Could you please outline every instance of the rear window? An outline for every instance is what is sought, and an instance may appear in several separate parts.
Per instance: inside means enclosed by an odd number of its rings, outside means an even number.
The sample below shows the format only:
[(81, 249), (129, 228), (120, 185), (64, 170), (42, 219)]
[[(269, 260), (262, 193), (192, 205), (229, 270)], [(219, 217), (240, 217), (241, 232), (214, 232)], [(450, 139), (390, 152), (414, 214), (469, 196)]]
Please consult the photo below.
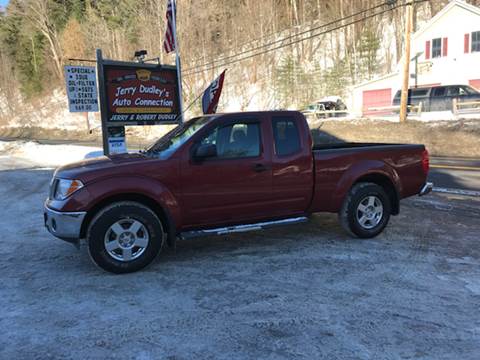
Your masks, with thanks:
[(292, 118), (281, 117), (272, 119), (272, 124), (273, 128), (275, 144), (275, 151), (276, 155), (280, 156), (284, 156), (294, 154), (301, 150), (299, 134), (297, 126), (295, 120)]

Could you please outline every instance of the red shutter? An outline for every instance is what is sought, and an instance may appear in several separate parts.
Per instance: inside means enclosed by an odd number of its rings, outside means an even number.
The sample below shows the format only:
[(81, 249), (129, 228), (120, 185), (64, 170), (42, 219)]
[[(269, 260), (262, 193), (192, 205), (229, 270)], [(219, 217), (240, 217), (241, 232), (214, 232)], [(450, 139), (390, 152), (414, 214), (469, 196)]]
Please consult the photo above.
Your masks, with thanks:
[(444, 57), (448, 56), (448, 38), (443, 38), (443, 43), (442, 56), (444, 56)]
[(430, 41), (426, 41), (425, 50), (425, 56), (426, 60), (430, 59), (430, 51), (431, 47), (430, 45)]
[(464, 37), (464, 53), (469, 53), (470, 51), (469, 41), (470, 39), (470, 34), (465, 34)]
[(480, 90), (480, 79), (476, 79), (474, 80), (469, 80), (469, 83), (470, 85), (478, 90)]

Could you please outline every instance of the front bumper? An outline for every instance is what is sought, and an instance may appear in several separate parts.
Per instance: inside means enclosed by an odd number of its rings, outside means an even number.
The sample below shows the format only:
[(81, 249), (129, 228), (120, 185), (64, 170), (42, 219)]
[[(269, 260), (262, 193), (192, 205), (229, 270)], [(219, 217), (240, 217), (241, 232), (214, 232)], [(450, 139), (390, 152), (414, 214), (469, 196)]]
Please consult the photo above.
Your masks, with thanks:
[(86, 215), (86, 212), (61, 212), (50, 209), (45, 203), (44, 210), (44, 222), (45, 226), (50, 233), (60, 239), (76, 244), (78, 244), (80, 236), (81, 228), (84, 219)]
[(421, 196), (423, 196), (429, 194), (433, 189), (433, 183), (431, 182), (426, 182), (423, 186), (418, 195)]

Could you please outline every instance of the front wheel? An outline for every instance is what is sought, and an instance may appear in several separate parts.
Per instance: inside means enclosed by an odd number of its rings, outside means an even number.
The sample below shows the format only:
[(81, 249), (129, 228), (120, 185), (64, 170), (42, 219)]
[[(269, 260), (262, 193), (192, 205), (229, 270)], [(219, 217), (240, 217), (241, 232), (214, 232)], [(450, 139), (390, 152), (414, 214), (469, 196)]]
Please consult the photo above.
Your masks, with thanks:
[(389, 198), (383, 188), (377, 184), (364, 182), (354, 185), (346, 197), (339, 215), (340, 222), (342, 226), (350, 235), (362, 238), (371, 238), (376, 236), (383, 231), (389, 220), (391, 211), (391, 203)]
[(164, 242), (165, 234), (162, 223), (151, 209), (139, 203), (133, 202), (118, 202), (104, 208), (93, 218), (87, 233), (87, 237), (89, 253), (95, 264), (107, 271), (115, 273), (127, 273), (140, 270), (152, 262), (159, 252)]

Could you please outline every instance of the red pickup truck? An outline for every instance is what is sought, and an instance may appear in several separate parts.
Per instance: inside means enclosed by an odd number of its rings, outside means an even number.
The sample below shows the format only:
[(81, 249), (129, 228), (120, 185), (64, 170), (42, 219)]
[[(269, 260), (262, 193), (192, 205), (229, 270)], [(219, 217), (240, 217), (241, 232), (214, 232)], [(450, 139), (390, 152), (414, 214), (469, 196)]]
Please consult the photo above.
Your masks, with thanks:
[(56, 170), (45, 205), (44, 218), (47, 229), (56, 237), (78, 244), (81, 239), (86, 239), (91, 257), (96, 264), (109, 272), (124, 273), (139, 270), (152, 262), (164, 244), (174, 247), (177, 240), (207, 234), (220, 234), (261, 229), (306, 221), (309, 215), (318, 212), (338, 212), (341, 224), (350, 235), (362, 238), (373, 237), (380, 233), (388, 223), (390, 215), (399, 214), (399, 200), (416, 194), (423, 195), (431, 191), (432, 184), (426, 182), (429, 165), (428, 153), (423, 145), (344, 143), (313, 146), (311, 134), (304, 116), (300, 112), (280, 111), (209, 115), (195, 118), (175, 128), (143, 152), (96, 158), (64, 166)]

